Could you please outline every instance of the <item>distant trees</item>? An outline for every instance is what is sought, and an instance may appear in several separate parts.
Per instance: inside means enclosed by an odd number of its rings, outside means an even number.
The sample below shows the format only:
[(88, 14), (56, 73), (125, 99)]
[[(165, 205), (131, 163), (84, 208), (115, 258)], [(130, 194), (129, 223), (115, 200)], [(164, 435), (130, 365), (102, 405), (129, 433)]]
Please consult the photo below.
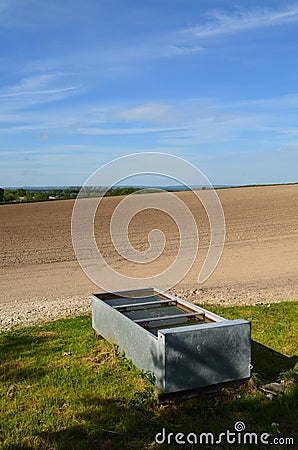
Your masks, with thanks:
[(27, 193), (25, 189), (21, 188), (15, 190), (13, 189), (6, 189), (0, 188), (0, 203), (13, 203), (23, 201), (29, 201), (27, 197)]
[(49, 197), (48, 192), (38, 191), (40, 192), (36, 192), (33, 197), (33, 201), (45, 201), (49, 200)]
[(7, 203), (11, 203), (16, 200), (16, 195), (13, 191), (4, 189), (4, 202)]
[(20, 197), (24, 197), (26, 194), (26, 190), (22, 189), (24, 188), (20, 188), (18, 189), (17, 189), (15, 193), (16, 195), (16, 196)]
[[(51, 189), (47, 190), (43, 189), (26, 189), (22, 188), (14, 189), (8, 189), (0, 188), (0, 203), (38, 202), (43, 201), (47, 201), (67, 199), (75, 199), (82, 188), (78, 187), (70, 187), (62, 189)], [(104, 192), (105, 192), (104, 196), (111, 196), (128, 195), (138, 190), (138, 188), (128, 187), (119, 187), (111, 188), (106, 193), (104, 187), (84, 187), (84, 192), (86, 197), (97, 197), (102, 196)]]
[(139, 190), (138, 188), (130, 187), (115, 187), (117, 188), (112, 188), (108, 190), (105, 194), (105, 196), (113, 196), (128, 195), (133, 193)]

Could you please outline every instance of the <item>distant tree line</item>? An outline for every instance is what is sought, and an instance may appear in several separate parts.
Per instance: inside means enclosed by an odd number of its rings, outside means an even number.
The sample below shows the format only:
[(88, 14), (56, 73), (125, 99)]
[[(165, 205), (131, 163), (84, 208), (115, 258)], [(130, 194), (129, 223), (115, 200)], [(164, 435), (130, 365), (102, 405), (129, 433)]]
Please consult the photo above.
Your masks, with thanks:
[(133, 193), (139, 191), (139, 188), (129, 187), (115, 187), (117, 188), (112, 188), (108, 190), (107, 191), (104, 195), (105, 196), (115, 196), (128, 195)]
[[(12, 203), (50, 201), (55, 200), (59, 200), (72, 199), (76, 198), (80, 191), (81, 187), (70, 187), (63, 189), (51, 189), (47, 190), (43, 189), (26, 189), (22, 188), (14, 189), (10, 189), (0, 188), (0, 203), (3, 204)], [(100, 196), (104, 192), (104, 196), (111, 196), (128, 195), (139, 190), (138, 188), (128, 187), (116, 187), (108, 190), (100, 189), (90, 191), (90, 196)], [(97, 195), (91, 195), (95, 193)]]
[(14, 189), (6, 189), (0, 188), (0, 203), (11, 203), (30, 202), (56, 200), (76, 198), (79, 191), (81, 187), (69, 187), (71, 188), (59, 189), (51, 189), (47, 190), (41, 189), (26, 189), (22, 188)]

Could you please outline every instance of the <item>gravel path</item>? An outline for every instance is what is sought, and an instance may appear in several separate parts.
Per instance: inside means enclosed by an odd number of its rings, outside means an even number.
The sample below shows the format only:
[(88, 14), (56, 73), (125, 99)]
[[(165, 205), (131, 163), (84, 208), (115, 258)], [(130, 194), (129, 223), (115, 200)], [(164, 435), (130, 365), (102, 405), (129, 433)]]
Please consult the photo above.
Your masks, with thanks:
[[(20, 303), (17, 302), (1, 305), (0, 322), (0, 332), (23, 328), (29, 326), (36, 325), (63, 318), (79, 316), (80, 315), (91, 314), (91, 300), (90, 296), (81, 295), (77, 296), (66, 297), (62, 299), (41, 299), (30, 302)], [(225, 287), (214, 289), (203, 288), (189, 289), (180, 287), (171, 289), (171, 293), (196, 304), (207, 306), (211, 304), (224, 306), (243, 305), (269, 305), (272, 303), (278, 303), (287, 299), (284, 291), (276, 292), (273, 297), (271, 291), (265, 289), (256, 291), (252, 286), (250, 290), (245, 289), (239, 290), (232, 287)]]
[(91, 312), (91, 305), (90, 298), (86, 298), (81, 296), (65, 298), (62, 300), (53, 300), (49, 301), (45, 299), (40, 299), (40, 301), (28, 302), (19, 304), (17, 303), (12, 303), (1, 305), (0, 326), (0, 330), (1, 332), (25, 327), (35, 325), (54, 320), (64, 318), (87, 314)]

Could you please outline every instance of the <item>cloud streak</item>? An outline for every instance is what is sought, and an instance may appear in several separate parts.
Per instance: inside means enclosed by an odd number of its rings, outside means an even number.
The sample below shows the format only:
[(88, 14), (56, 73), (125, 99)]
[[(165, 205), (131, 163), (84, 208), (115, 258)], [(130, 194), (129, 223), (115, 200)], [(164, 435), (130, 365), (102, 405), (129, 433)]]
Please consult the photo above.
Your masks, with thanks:
[[(260, 8), (251, 9), (245, 8), (226, 13), (219, 10), (206, 15), (201, 15), (194, 26), (159, 29), (152, 33), (144, 32), (141, 38), (130, 37), (128, 40), (125, 34), (122, 40), (116, 40), (113, 35), (109, 41), (109, 35), (93, 41), (88, 48), (78, 48), (73, 52), (69, 49), (67, 53), (61, 55), (59, 51), (53, 56), (46, 58), (41, 57), (26, 63), (20, 70), (37, 73), (48, 71), (70, 70), (80, 74), (90, 80), (96, 76), (105, 79), (121, 74), (135, 76), (136, 66), (141, 64), (145, 61), (174, 58), (194, 57), (208, 51), (208, 44), (218, 37), (230, 36), (246, 32), (251, 32), (255, 30), (286, 25), (298, 22), (298, 4), (278, 9)], [(73, 83), (72, 89), (78, 88), (77, 83)], [(31, 89), (23, 89), (24, 93)]]
[(144, 102), (137, 105), (125, 105), (121, 103), (109, 105), (91, 104), (80, 104), (78, 108), (72, 100), (71, 105), (55, 108), (42, 114), (38, 111), (27, 111), (25, 117), (22, 112), (23, 102), (20, 108), (18, 102), (14, 114), (7, 115), (0, 111), (2, 122), (1, 133), (11, 133), (47, 132), (49, 140), (52, 136), (95, 136), (115, 136), (152, 135), (158, 144), (189, 146), (195, 144), (233, 141), (246, 138), (248, 133), (257, 133), (259, 137), (273, 135), (272, 139), (283, 140), (290, 139), (296, 129), (296, 111), (298, 104), (298, 94), (284, 96), (235, 102), (212, 98), (192, 99), (168, 102)]
[(90, 128), (79, 128), (77, 131), (78, 134), (93, 135), (125, 135), (148, 134), (155, 134), (173, 131), (182, 130), (186, 129), (186, 127), (147, 127), (125, 128), (117, 128), (119, 127), (111, 128), (94, 128), (88, 127)]
[(58, 94), (70, 91), (76, 90), (80, 88), (79, 84), (78, 86), (64, 87), (66, 88), (51, 89), (38, 91), (20, 91), (16, 92), (0, 93), (0, 97), (14, 97), (28, 95), (49, 95)]
[(198, 39), (205, 39), (223, 35), (228, 35), (246, 31), (250, 31), (260, 28), (264, 28), (289, 24), (298, 22), (298, 6), (296, 5), (291, 7), (279, 10), (266, 9), (262, 8), (262, 9), (236, 11), (232, 14), (225, 14), (221, 12), (214, 12), (211, 16), (212, 20), (208, 23), (199, 24), (193, 27), (184, 30), (185, 35), (188, 35)]
[[(81, 87), (80, 85), (75, 85), (67, 86), (62, 79), (63, 75), (57, 73), (51, 74), (35, 75), (31, 77), (21, 79), (17, 84), (3, 87), (0, 91), (0, 115), (2, 123), (11, 123), (13, 129), (15, 123), (23, 123), (25, 126), (33, 115), (39, 122), (41, 117), (40, 113), (36, 115), (34, 108), (37, 104), (41, 106), (74, 96)], [(40, 116), (38, 120), (38, 115)]]

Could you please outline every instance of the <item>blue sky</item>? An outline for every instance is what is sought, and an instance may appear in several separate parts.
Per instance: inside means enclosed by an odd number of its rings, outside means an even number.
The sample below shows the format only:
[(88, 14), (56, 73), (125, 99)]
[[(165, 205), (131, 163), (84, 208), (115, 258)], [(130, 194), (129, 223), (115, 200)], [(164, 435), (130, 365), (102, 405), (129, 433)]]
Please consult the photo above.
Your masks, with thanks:
[(92, 172), (113, 159), (131, 153), (148, 151), (169, 153), (186, 159), (197, 166), (215, 184), (280, 183), (298, 181), (298, 2), (280, 1), (169, 0), (63, 0), (0, 0), (0, 151), (1, 157), (0, 186), (81, 185)]

